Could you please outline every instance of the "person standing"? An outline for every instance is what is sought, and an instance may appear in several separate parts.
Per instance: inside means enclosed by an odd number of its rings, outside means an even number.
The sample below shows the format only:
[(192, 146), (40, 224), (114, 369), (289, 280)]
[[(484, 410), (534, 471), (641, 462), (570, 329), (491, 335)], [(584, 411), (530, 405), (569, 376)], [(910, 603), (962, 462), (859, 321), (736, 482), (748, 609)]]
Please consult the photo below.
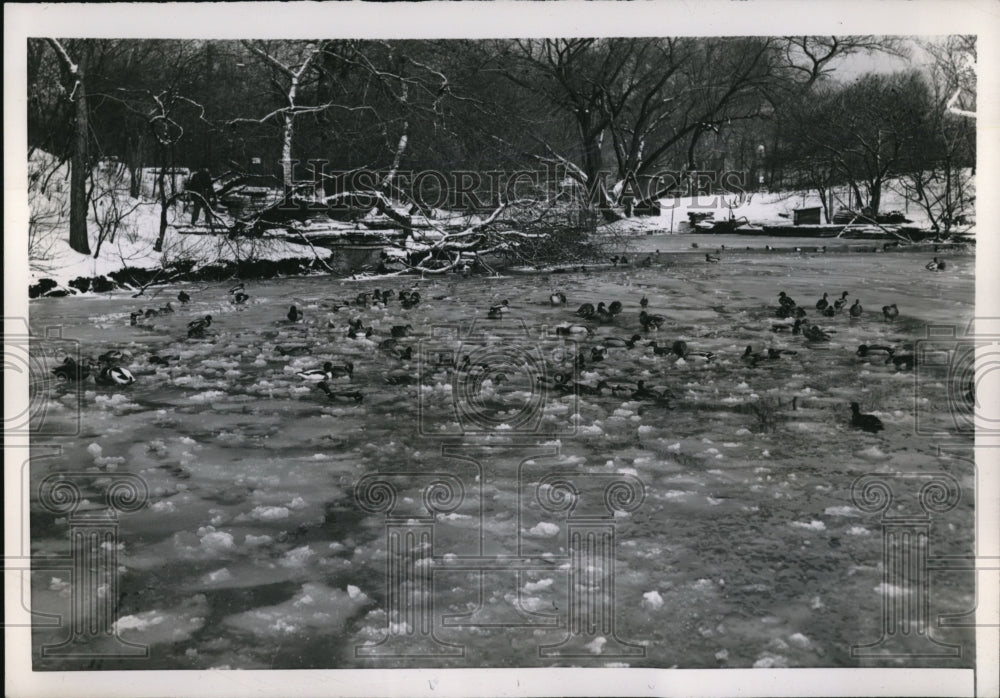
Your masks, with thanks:
[(196, 224), (203, 207), (206, 221), (211, 226), (213, 216), (211, 207), (214, 203), (214, 188), (212, 176), (206, 167), (202, 167), (190, 178), (187, 189), (193, 193), (194, 204), (191, 221), (192, 226)]

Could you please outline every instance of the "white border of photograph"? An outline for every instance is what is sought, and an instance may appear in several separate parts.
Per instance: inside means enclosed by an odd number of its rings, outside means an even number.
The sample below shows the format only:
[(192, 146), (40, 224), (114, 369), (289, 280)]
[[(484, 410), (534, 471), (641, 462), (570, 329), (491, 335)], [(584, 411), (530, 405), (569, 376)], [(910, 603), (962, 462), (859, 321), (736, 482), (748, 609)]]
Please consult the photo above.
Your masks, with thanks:
[[(1000, 4), (991, 0), (844, 1), (812, 0), (589, 2), (566, 0), (562, 2), (294, 3), (229, 3), (5, 5), (4, 50), (4, 316), (28, 316), (27, 213), (26, 40), (27, 36), (140, 38), (450, 38), (608, 36), (871, 34), (919, 35), (978, 34), (978, 130), (977, 209), (977, 316), (1000, 316), (998, 263), (1000, 130), (999, 75)], [(1000, 693), (998, 583), (1000, 573), (998, 457), (998, 446), (978, 437), (977, 554), (981, 556), (976, 633), (976, 670), (914, 669), (530, 669), (234, 671), (31, 672), (30, 629), (6, 627), (6, 696), (529, 696), (533, 695), (592, 696), (995, 696)], [(24, 460), (24, 445), (5, 439), (5, 470), (5, 560), (19, 554), (28, 525), (18, 464)], [(22, 409), (28, 396), (27, 375), (5, 375), (5, 415)], [(17, 577), (5, 574), (5, 622), (25, 622)], [(995, 404), (1000, 395), (981, 396)]]

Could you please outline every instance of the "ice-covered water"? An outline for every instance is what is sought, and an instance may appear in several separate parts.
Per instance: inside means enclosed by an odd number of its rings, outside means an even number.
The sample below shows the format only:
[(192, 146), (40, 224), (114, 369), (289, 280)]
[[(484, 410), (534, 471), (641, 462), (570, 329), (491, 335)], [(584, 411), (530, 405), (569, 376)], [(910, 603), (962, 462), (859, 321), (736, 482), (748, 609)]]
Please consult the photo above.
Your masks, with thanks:
[[(919, 255), (727, 255), (720, 265), (706, 265), (698, 255), (665, 257), (651, 268), (487, 278), (362, 281), (306, 278), (247, 283), (248, 304), (232, 305), (226, 285), (184, 288), (194, 300), (137, 328), (128, 325), (131, 310), (161, 306), (182, 287), (162, 290), (156, 298), (113, 296), (33, 301), (30, 321), (35, 334), (57, 325), (89, 356), (122, 349), (137, 383), (127, 386), (45, 384), (46, 420), (70, 425), (81, 404), (80, 436), (38, 440), (63, 446), (61, 455), (33, 461), (32, 483), (55, 471), (87, 472), (96, 488), (117, 473), (135, 473), (149, 485), (149, 506), (120, 520), (117, 624), (120, 637), (150, 646), (149, 659), (36, 660), (36, 668), (325, 668), (399, 666), (617, 665), (666, 667), (859, 666), (849, 647), (877, 640), (881, 625), (881, 528), (877, 518), (852, 506), (851, 483), (864, 472), (950, 472), (964, 487), (960, 506), (933, 519), (936, 554), (971, 553), (973, 467), (914, 432), (914, 373), (854, 354), (858, 344), (912, 344), (930, 323), (967, 324), (974, 311), (973, 258), (957, 257), (943, 274), (928, 273)], [(635, 349), (612, 348), (604, 361), (586, 366), (575, 378), (591, 388), (603, 379), (610, 387), (594, 394), (545, 393), (541, 420), (531, 438), (545, 454), (521, 464), (510, 445), (526, 437), (501, 422), (474, 463), (442, 453), (442, 443), (480, 445), (483, 438), (458, 434), (448, 368), (417, 364), (435, 326), (474, 321), (489, 339), (524, 322), (531, 328), (573, 321), (579, 303), (618, 300), (625, 306), (617, 320), (580, 341), (587, 348), (605, 336), (645, 336)], [(386, 634), (386, 531), (384, 518), (360, 509), (353, 490), (362, 477), (375, 472), (452, 473), (465, 481), (466, 503), (435, 521), (434, 554), (552, 555), (551, 570), (484, 573), (440, 569), (434, 575), (435, 634), (441, 641), (466, 645), (465, 657), (379, 660), (356, 656), (355, 647), (380, 640)], [(647, 489), (642, 507), (616, 518), (615, 608), (617, 637), (645, 646), (645, 657), (613, 658), (603, 636), (587, 646), (591, 657), (545, 658), (537, 650), (565, 638), (567, 605), (566, 522), (525, 495), (549, 472), (575, 471), (635, 476)], [(778, 290), (795, 297), (833, 338), (820, 345), (772, 329)], [(957, 613), (974, 607), (971, 575), (941, 571), (933, 577), (932, 613)], [(43, 556), (67, 551), (68, 522), (33, 505), (32, 550)], [(328, 362), (353, 364), (353, 376), (330, 380), (331, 391), (361, 390), (363, 401), (333, 401), (295, 373)], [(34, 609), (65, 614), (70, 592), (66, 574), (33, 574)], [(372, 288), (419, 289), (418, 307), (334, 307)], [(440, 616), (473, 613), (480, 621), (502, 622), (516, 605), (521, 618), (556, 618), (563, 627), (443, 627)], [(863, 318), (817, 318), (812, 306), (824, 290), (834, 298), (844, 289), (866, 306)], [(516, 377), (478, 385), (483, 398), (521, 406), (532, 396)], [(944, 380), (922, 381), (915, 396), (949, 424)], [(876, 437), (849, 427), (851, 400), (880, 417), (887, 429)], [(399, 346), (415, 346), (412, 361), (396, 358), (378, 348), (394, 325), (413, 326)], [(715, 361), (655, 355), (647, 339), (666, 345), (683, 338), (692, 351), (715, 353)], [(972, 634), (959, 628), (934, 628), (937, 638), (964, 644), (963, 655), (941, 666), (972, 665)], [(660, 331), (643, 333), (637, 320), (641, 296), (668, 321)], [(755, 366), (740, 359), (746, 345), (796, 352)], [(638, 380), (671, 393), (670, 404), (631, 396)], [(186, 323), (208, 313), (214, 318), (205, 339), (187, 339)], [(38, 627), (35, 646), (61, 641), (66, 630)], [(353, 317), (375, 329), (371, 339), (345, 336)], [(501, 320), (487, 320), (487, 309), (507, 298), (511, 307)], [(879, 309), (896, 302), (902, 316), (888, 325)], [(306, 315), (300, 324), (285, 319), (293, 302)], [(550, 306), (553, 290), (566, 293), (568, 306)], [(420, 501), (402, 500), (400, 510), (420, 511)]]

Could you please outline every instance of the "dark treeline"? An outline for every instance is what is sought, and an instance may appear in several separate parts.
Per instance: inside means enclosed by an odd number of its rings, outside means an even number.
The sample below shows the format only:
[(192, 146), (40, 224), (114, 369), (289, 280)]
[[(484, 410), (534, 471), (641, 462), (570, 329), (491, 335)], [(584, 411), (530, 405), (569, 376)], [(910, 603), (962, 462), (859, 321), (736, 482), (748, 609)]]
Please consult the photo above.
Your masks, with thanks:
[[(974, 39), (954, 37), (925, 48), (933, 57), (931, 69), (861, 76), (849, 82), (835, 80), (838, 62), (855, 53), (906, 55), (909, 43), (892, 37), (848, 36), (447, 41), (249, 41), (32, 39), (28, 43), (28, 143), (77, 164), (115, 158), (133, 174), (148, 166), (209, 167), (213, 173), (247, 169), (256, 157), (262, 171), (286, 182), (306, 176), (306, 161), (323, 160), (329, 172), (366, 168), (382, 172), (435, 170), (488, 172), (553, 167), (587, 188), (590, 205), (610, 216), (629, 214), (625, 199), (657, 196), (657, 172), (744, 171), (751, 187), (763, 180), (769, 188), (808, 187), (825, 197), (834, 185), (851, 186), (859, 204), (878, 213), (883, 185), (889, 178), (909, 175), (928, 203), (937, 193), (935, 182), (975, 163), (975, 121), (952, 112), (970, 109), (975, 88), (964, 60), (975, 55)], [(644, 186), (638, 194), (621, 185), (632, 176)], [(393, 195), (390, 176), (376, 185)], [(955, 210), (938, 215), (947, 225)]]

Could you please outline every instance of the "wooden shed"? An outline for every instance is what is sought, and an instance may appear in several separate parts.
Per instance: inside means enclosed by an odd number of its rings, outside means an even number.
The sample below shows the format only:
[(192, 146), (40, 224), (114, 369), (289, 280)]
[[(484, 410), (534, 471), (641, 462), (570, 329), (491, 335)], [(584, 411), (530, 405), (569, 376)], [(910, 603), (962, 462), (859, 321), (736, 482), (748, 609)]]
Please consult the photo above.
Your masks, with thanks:
[(793, 221), (794, 225), (800, 225), (821, 224), (821, 207), (807, 207), (793, 210)]

